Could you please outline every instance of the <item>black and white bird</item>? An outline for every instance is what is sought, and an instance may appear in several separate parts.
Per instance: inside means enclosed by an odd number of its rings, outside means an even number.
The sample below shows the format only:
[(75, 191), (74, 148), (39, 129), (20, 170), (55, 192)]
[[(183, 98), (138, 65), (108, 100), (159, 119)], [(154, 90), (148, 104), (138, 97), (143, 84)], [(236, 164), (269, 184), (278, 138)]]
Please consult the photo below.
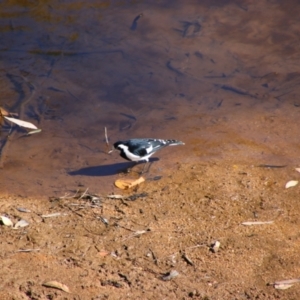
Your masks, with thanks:
[(150, 157), (159, 150), (168, 146), (183, 145), (185, 144), (181, 141), (168, 139), (169, 140), (158, 139), (154, 139), (148, 138), (150, 139), (132, 139), (125, 141), (119, 141), (114, 144), (114, 148), (120, 151), (120, 156), (126, 160), (138, 162), (139, 161), (144, 161), (148, 162)]

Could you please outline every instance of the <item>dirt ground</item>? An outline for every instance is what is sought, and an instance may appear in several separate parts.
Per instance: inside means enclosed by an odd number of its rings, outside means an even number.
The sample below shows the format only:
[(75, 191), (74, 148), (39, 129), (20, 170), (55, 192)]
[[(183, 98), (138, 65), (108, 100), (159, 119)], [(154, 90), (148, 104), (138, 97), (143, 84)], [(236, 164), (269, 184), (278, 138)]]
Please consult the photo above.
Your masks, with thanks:
[[(87, 197), (95, 191), (87, 191), (84, 196), (85, 187), (74, 197), (35, 199), (18, 196), (2, 196), (0, 200), (1, 215), (6, 215), (15, 223), (22, 218), (28, 221), (30, 226), (16, 229), (2, 225), (1, 229), (1, 299), (206, 299), (300, 299), (299, 284), (283, 290), (274, 289), (274, 281), (298, 278), (300, 269), (299, 258), (300, 245), (299, 222), (299, 187), (285, 188), (286, 181), (300, 178), (293, 166), (261, 166), (214, 163), (197, 164), (177, 164), (168, 170), (169, 174), (160, 178), (153, 177), (135, 189), (118, 193), (128, 198), (120, 199), (111, 199), (99, 194), (99, 198)], [(56, 281), (69, 287), (70, 293), (42, 285), (50, 281)], [(241, 223), (250, 221), (274, 221), (266, 224), (247, 226)], [(211, 246), (216, 241), (220, 242), (220, 249), (214, 252)], [(171, 278), (167, 276), (172, 271), (179, 274)], [(28, 210), (23, 213), (20, 208)]]

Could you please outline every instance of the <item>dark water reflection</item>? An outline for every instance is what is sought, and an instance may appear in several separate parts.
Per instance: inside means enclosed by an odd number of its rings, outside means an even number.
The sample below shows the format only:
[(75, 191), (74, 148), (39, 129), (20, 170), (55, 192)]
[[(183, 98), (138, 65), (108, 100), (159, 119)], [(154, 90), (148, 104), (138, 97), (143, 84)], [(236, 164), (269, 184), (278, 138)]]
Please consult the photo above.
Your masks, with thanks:
[[(10, 111), (20, 113), (20, 118), (34, 123), (44, 131), (25, 139), (18, 139), (24, 132), (16, 130), (8, 144), (4, 146), (8, 132), (7, 126), (2, 129), (1, 144), (3, 149), (1, 179), (3, 192), (25, 194), (50, 194), (71, 189), (78, 183), (97, 189), (111, 190), (115, 173), (122, 161), (117, 154), (107, 156), (103, 128), (107, 127), (111, 143), (116, 140), (137, 137), (175, 138), (186, 141), (186, 146), (175, 149), (166, 149), (158, 155), (161, 159), (154, 164), (153, 172), (168, 174), (168, 168), (174, 168), (174, 162), (190, 163), (222, 160), (258, 164), (298, 164), (299, 135), (298, 122), (300, 113), (299, 60), (299, 9), (292, 0), (282, 2), (258, 1), (162, 1), (158, 4), (152, 1), (141, 1), (137, 3), (110, 1), (42, 1), (7, 1), (2, 4), (0, 24), (1, 37), (0, 50), (1, 55), (0, 84), (2, 95), (0, 105)], [(97, 178), (98, 173), (109, 175)]]

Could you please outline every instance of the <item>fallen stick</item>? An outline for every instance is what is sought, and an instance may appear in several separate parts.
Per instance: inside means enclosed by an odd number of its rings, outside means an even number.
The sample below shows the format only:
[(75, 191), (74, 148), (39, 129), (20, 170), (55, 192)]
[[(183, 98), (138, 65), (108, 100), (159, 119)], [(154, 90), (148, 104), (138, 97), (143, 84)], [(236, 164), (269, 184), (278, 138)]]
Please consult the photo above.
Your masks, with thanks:
[(107, 133), (107, 129), (105, 126), (105, 138), (107, 146), (109, 147), (109, 143)]
[(105, 133), (105, 139), (108, 151), (107, 149), (107, 153), (110, 154), (112, 151), (113, 153), (113, 149), (112, 147), (109, 151), (110, 146), (109, 148), (109, 141), (107, 133), (107, 129), (108, 128), (104, 127)]
[(240, 224), (247, 226), (256, 225), (258, 225), (271, 224), (275, 222), (273, 221), (256, 221), (252, 222), (250, 221), (248, 222), (244, 222)]

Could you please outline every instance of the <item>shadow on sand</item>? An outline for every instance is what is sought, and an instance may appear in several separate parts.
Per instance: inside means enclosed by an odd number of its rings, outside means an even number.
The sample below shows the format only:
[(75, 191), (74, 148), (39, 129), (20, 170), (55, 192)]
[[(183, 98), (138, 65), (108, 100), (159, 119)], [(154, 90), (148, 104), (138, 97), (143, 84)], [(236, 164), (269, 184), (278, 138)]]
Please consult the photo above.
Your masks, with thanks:
[[(138, 164), (139, 165), (145, 164), (142, 162), (136, 164), (132, 162), (123, 162), (125, 163), (120, 163), (112, 164), (82, 168), (77, 170), (68, 172), (68, 174), (74, 176), (74, 175), (89, 176), (108, 176), (117, 174), (124, 171), (129, 168), (136, 168)], [(154, 158), (150, 159), (150, 163), (160, 160), (157, 158)]]

